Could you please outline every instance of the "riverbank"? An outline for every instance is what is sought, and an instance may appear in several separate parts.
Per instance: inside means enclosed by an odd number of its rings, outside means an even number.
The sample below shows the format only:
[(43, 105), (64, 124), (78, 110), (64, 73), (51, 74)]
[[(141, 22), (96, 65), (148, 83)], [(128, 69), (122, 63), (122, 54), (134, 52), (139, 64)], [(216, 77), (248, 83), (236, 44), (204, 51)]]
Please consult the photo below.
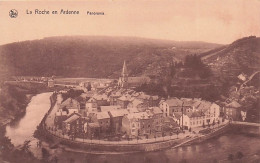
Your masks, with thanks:
[(125, 144), (121, 144), (124, 142), (107, 142), (104, 145), (104, 141), (98, 140), (92, 140), (92, 143), (74, 141), (67, 139), (59, 137), (50, 131), (46, 131), (49, 132), (49, 139), (52, 139), (56, 146), (59, 144), (62, 144), (63, 148), (68, 151), (71, 151), (84, 153), (101, 154), (105, 153), (116, 154), (122, 154), (140, 152), (148, 152), (162, 150), (169, 148), (174, 148), (182, 146), (189, 145), (202, 142), (207, 140), (218, 136), (224, 133), (229, 130), (230, 126), (229, 124), (226, 125), (221, 127), (206, 135), (203, 135), (191, 137), (181, 136), (182, 135), (178, 136), (183, 138), (173, 138), (169, 140), (168, 141), (165, 137), (160, 139), (164, 139), (165, 140), (160, 140), (156, 142), (151, 142), (147, 141), (142, 143), (141, 141), (137, 142), (138, 141), (132, 142), (128, 142)]
[(51, 98), (51, 106), (46, 115), (45, 115), (39, 128), (39, 135), (43, 135), (45, 136), (40, 136), (52, 144), (50, 146), (54, 148), (58, 147), (60, 145), (66, 150), (71, 151), (100, 154), (105, 153), (109, 153), (116, 154), (121, 153), (144, 152), (163, 150), (163, 149), (176, 147), (180, 145), (184, 145), (203, 141), (219, 135), (225, 132), (229, 128), (229, 124), (222, 123), (219, 128), (215, 127), (212, 132), (206, 135), (202, 135), (197, 133), (196, 135), (187, 131), (186, 134), (175, 135), (171, 136), (159, 137), (155, 139), (149, 139), (126, 141), (116, 141), (94, 140), (76, 138), (75, 140), (68, 139), (70, 138), (66, 135), (62, 135), (59, 131), (51, 130), (51, 128), (46, 125), (46, 120), (54, 108), (56, 101)]
[(26, 112), (26, 107), (31, 100), (34, 95), (35, 95), (33, 92), (14, 86), (5, 85), (2, 89), (0, 93), (0, 100), (1, 98), (0, 105), (0, 126), (1, 128), (5, 128), (5, 126), (11, 123), (14, 123), (24, 116)]
[[(15, 114), (15, 119), (10, 121), (10, 122), (3, 125), (2, 126), (0, 132), (0, 160), (3, 160), (7, 162), (29, 162), (38, 163), (45, 162), (40, 159), (35, 158), (33, 153), (34, 139), (32, 139), (33, 132), (30, 131), (36, 128), (35, 124), (39, 125), (39, 123), (35, 118), (32, 113), (36, 113), (39, 108), (38, 107), (41, 101), (38, 97), (45, 96), (49, 93), (45, 94), (40, 94), (35, 96), (34, 94), (27, 94), (26, 95), (21, 97), (26, 97), (26, 103), (24, 109), (24, 113), (21, 117), (17, 116), (19, 114)], [(24, 125), (27, 124), (33, 129), (28, 128)], [(39, 114), (39, 117), (41, 120), (42, 116), (41, 118)], [(8, 114), (5, 115), (8, 117)], [(46, 106), (42, 107), (46, 108)], [(27, 91), (24, 92), (28, 93)], [(30, 123), (27, 122), (29, 121)]]

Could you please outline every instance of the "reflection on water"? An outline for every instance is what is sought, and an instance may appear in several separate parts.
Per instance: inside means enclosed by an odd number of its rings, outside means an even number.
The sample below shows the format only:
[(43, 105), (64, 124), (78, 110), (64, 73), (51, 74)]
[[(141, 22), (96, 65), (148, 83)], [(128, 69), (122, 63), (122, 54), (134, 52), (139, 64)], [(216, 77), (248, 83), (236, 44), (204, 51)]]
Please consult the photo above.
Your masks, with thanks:
[(260, 137), (250, 137), (246, 135), (239, 135), (232, 133), (228, 133), (222, 136), (212, 139), (208, 140), (199, 144), (195, 144), (193, 145), (180, 147), (173, 149), (169, 149), (155, 152), (141, 153), (117, 155), (98, 155), (77, 153), (64, 151), (59, 154), (57, 154), (61, 162), (68, 162), (72, 159), (77, 163), (82, 163), (86, 162), (89, 163), (94, 162), (105, 163), (128, 163), (132, 162), (139, 163), (162, 163), (166, 162), (170, 163), (175, 163), (183, 162), (194, 163), (229, 162), (227, 158), (229, 154), (233, 154), (236, 157), (237, 152), (242, 152), (244, 156), (241, 160), (235, 160), (232, 162), (242, 162), (240, 163), (249, 162), (253, 162), (257, 160), (260, 162)]
[(42, 93), (32, 97), (31, 101), (28, 105), (26, 109), (26, 113), (25, 115), (20, 121), (6, 127), (6, 136), (7, 136), (11, 139), (12, 143), (16, 146), (24, 143), (25, 140), (29, 140), (34, 141), (33, 134), (37, 126), (40, 122), (50, 107), (50, 100), (49, 98), (52, 93)]

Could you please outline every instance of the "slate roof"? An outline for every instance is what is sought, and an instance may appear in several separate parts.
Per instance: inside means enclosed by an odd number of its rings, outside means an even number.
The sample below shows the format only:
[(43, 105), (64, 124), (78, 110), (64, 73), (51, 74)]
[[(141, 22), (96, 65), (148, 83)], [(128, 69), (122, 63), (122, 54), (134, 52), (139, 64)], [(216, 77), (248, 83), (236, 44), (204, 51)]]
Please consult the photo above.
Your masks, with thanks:
[(60, 104), (63, 106), (71, 105), (74, 106), (72, 105), (76, 106), (75, 105), (78, 106), (79, 106), (79, 102), (77, 100), (70, 98), (67, 99)]
[(204, 113), (202, 112), (197, 111), (195, 112), (191, 112), (187, 113), (187, 116), (190, 118), (196, 117), (200, 117), (204, 116)]
[(121, 108), (121, 106), (116, 105), (112, 105), (110, 106), (100, 106), (101, 112), (105, 112), (106, 111), (107, 112), (112, 110), (116, 110)]
[(183, 101), (177, 98), (170, 98), (172, 99), (167, 99), (165, 102), (170, 106), (168, 107), (175, 106), (182, 106)]
[(138, 99), (134, 99), (131, 103), (133, 104), (133, 107), (137, 107), (138, 105), (143, 103), (144, 102)]
[(125, 101), (130, 101), (131, 97), (127, 95), (124, 95), (120, 97), (119, 96), (118, 100)]
[(96, 115), (97, 115), (97, 119), (106, 119), (110, 118), (109, 114), (107, 113), (109, 112), (97, 112)]
[(80, 116), (76, 114), (73, 115), (64, 121), (66, 123), (70, 123), (80, 118)]
[(117, 110), (112, 110), (108, 112), (110, 113), (112, 117), (119, 117), (129, 114), (129, 112), (125, 109), (121, 109)]
[(154, 115), (155, 114), (159, 114), (163, 113), (161, 109), (158, 107), (150, 107), (149, 110), (150, 108)]
[(136, 113), (140, 111), (135, 107), (131, 108), (127, 108), (128, 112), (131, 113)]
[(206, 112), (209, 108), (210, 110), (210, 108), (212, 104), (211, 102), (206, 101), (202, 101), (198, 107), (196, 108), (199, 110), (203, 112)]
[(131, 113), (127, 115), (127, 118), (130, 119), (136, 118), (137, 119), (149, 119), (149, 117), (148, 113), (144, 112), (139, 112), (137, 113)]
[(229, 107), (236, 108), (242, 107), (241, 106), (238, 102), (234, 101), (233, 101), (225, 106)]
[(97, 94), (92, 97), (93, 98), (96, 100), (100, 100), (98, 101), (103, 100), (108, 100), (108, 99), (107, 95), (103, 94), (101, 95), (97, 95)]

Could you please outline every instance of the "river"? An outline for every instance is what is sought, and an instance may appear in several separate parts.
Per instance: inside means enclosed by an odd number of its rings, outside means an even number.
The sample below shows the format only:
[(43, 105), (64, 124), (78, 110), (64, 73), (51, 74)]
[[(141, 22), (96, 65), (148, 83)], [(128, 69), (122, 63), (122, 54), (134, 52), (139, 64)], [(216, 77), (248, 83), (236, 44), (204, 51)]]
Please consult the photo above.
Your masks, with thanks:
[[(146, 162), (152, 163), (177, 162), (175, 163), (183, 162), (196, 163), (225, 162), (229, 162), (227, 159), (228, 155), (231, 154), (235, 155), (239, 152), (242, 152), (244, 156), (241, 160), (235, 160), (232, 162), (260, 162), (260, 150), (259, 146), (260, 142), (260, 137), (254, 137), (243, 134), (237, 134), (232, 132), (228, 132), (228, 133), (201, 143), (188, 146), (180, 147), (173, 149), (168, 149), (160, 151), (144, 153), (126, 154), (115, 154), (111, 155), (105, 154), (99, 155), (78, 153), (61, 150), (57, 150), (55, 153), (59, 160), (59, 162), (70, 163), (70, 162), (77, 163), (89, 162), (108, 163), (123, 163), (134, 162), (139, 163)], [(34, 146), (37, 139), (33, 138), (33, 134), (37, 126), (40, 122), (44, 115), (50, 107), (50, 102), (49, 98), (52, 93), (43, 93), (37, 95), (33, 97), (27, 107), (25, 116), (21, 120), (15, 124), (7, 126), (6, 131), (6, 135), (11, 139), (12, 143), (16, 146), (21, 145), (26, 140), (30, 140), (32, 141), (31, 145)]]
[(23, 144), (25, 140), (29, 140), (33, 143), (30, 144), (33, 145), (36, 140), (33, 136), (34, 131), (35, 131), (37, 126), (41, 121), (44, 116), (47, 112), (50, 107), (50, 101), (49, 97), (50, 97), (52, 93), (48, 92), (49, 93), (42, 93), (32, 97), (32, 98), (26, 109), (26, 113), (23, 118), (22, 117), (19, 121), (6, 126), (6, 135), (10, 138), (12, 143), (16, 146)]

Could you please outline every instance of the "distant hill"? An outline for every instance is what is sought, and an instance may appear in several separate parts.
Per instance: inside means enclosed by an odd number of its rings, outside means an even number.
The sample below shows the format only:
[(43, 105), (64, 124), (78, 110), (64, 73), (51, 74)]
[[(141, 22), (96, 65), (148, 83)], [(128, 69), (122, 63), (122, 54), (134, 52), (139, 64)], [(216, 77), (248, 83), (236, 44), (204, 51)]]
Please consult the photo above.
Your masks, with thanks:
[(60, 37), (50, 37), (38, 40), (18, 42), (0, 46), (0, 76), (11, 75), (46, 76), (52, 76), (52, 75), (68, 77), (96, 77), (100, 78), (104, 77), (117, 78), (120, 73), (124, 59), (126, 60), (130, 74), (131, 76), (144, 75), (158, 75), (162, 69), (166, 66), (173, 60), (182, 60), (185, 55), (204, 52), (220, 47), (222, 45), (202, 42), (181, 42), (165, 40), (148, 39), (133, 37), (114, 37), (92, 36), (64, 36)]
[(255, 72), (260, 70), (260, 37), (251, 36), (247, 37), (234, 41), (232, 44), (220, 47), (215, 49), (208, 52), (202, 53), (201, 56), (205, 63), (207, 63), (216, 75), (224, 79), (229, 80), (233, 80), (238, 78), (236, 78), (239, 74), (244, 73), (250, 75)]

